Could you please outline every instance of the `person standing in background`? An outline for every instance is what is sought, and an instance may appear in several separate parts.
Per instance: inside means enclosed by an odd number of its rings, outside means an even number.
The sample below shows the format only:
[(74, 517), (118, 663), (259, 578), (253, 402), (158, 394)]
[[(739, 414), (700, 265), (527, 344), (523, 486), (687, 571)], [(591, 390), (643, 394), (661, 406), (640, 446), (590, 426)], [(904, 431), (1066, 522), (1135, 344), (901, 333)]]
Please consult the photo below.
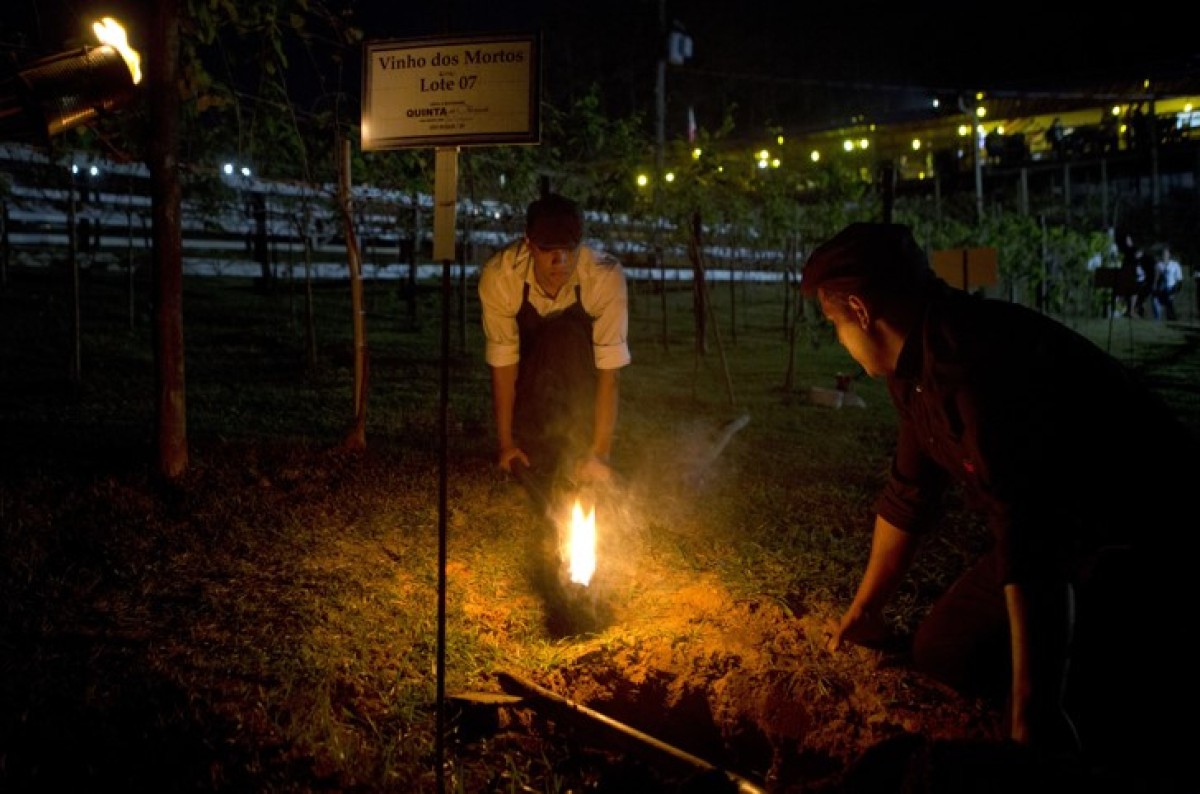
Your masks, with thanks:
[(1140, 317), (1145, 317), (1145, 303), (1150, 298), (1153, 286), (1154, 263), (1152, 258), (1134, 238), (1132, 232), (1126, 231), (1117, 237), (1121, 260), (1121, 268), (1117, 292), (1121, 299), (1124, 317), (1132, 317), (1135, 313)]
[(1177, 320), (1177, 313), (1174, 303), (1175, 295), (1180, 291), (1183, 281), (1183, 272), (1179, 261), (1173, 257), (1169, 245), (1163, 245), (1156, 265), (1152, 307), (1155, 319), (1160, 319)]

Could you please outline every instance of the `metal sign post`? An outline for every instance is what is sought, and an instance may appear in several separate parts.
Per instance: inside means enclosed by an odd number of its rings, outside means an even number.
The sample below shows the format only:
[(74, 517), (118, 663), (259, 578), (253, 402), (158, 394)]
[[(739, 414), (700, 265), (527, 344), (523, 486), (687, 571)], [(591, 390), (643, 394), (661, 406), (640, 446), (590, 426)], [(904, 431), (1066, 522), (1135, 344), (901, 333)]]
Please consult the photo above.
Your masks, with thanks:
[(451, 289), (450, 269), (456, 257), (457, 156), (460, 145), (540, 144), (540, 41), (536, 35), (449, 37), (401, 41), (370, 41), (365, 44), (361, 136), (363, 151), (435, 147), (434, 222), (433, 259), (442, 263), (442, 335), (440, 401), (438, 602), (437, 626), (435, 771), (439, 791), (445, 791), (445, 686), (449, 356)]
[(457, 201), (457, 147), (438, 147), (435, 152), (434, 219), (433, 260), (442, 262), (447, 269), (455, 258), (456, 207)]

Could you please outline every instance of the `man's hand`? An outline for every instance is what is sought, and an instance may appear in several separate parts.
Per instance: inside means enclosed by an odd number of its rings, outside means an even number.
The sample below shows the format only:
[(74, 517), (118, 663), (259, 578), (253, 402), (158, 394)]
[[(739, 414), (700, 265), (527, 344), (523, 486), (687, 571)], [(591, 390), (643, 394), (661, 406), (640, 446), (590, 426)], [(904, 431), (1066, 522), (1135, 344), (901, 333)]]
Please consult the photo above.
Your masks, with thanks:
[(597, 483), (607, 483), (613, 481), (614, 473), (610, 466), (596, 454), (589, 454), (582, 457), (576, 462), (575, 471), (575, 481), (580, 484)]
[(530, 466), (529, 460), (525, 453), (518, 446), (503, 447), (498, 454), (498, 464), (500, 468), (507, 472), (512, 473), (514, 461), (521, 463), (526, 467)]
[(892, 634), (883, 618), (882, 611), (910, 566), (918, 545), (918, 536), (902, 530), (877, 513), (872, 539), (870, 557), (853, 601), (837, 625), (832, 627), (827, 649), (834, 652), (846, 641), (874, 648), (882, 648), (891, 644)]
[(852, 604), (837, 624), (830, 626), (830, 636), (826, 645), (827, 651), (834, 652), (839, 650), (844, 642), (848, 642), (869, 647), (877, 647), (885, 645), (890, 638), (892, 633), (879, 611), (862, 609)]

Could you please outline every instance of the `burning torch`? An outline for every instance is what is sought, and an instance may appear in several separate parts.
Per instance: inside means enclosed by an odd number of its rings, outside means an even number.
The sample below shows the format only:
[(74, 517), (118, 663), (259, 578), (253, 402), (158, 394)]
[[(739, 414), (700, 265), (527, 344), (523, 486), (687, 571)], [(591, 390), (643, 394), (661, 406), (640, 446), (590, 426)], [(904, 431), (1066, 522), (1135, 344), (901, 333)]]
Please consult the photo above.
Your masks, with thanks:
[(61, 53), (32, 62), (0, 82), (0, 139), (25, 141), (45, 145), (50, 138), (76, 126), (88, 123), (127, 104), (135, 96), (135, 87), (142, 79), (139, 54), (128, 45), (124, 28), (112, 18), (106, 17), (92, 25), (100, 45)]

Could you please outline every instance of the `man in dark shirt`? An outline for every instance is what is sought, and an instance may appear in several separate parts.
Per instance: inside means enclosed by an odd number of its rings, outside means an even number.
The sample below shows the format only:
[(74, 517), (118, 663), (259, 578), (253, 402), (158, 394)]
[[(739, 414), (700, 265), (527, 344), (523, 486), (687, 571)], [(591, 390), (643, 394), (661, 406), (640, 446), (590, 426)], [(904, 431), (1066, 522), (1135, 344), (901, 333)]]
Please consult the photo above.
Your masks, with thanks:
[(913, 564), (921, 536), (938, 523), (937, 508), (946, 486), (956, 483), (989, 524), (993, 545), (935, 603), (913, 636), (913, 663), (918, 669), (963, 692), (1005, 701), (1011, 740), (1049, 755), (1167, 749), (1151, 729), (1166, 711), (1196, 707), (1194, 676), (1176, 651), (1149, 653), (1157, 638), (1178, 636), (1182, 625), (1194, 625), (1195, 587), (1187, 584), (1198, 527), (1184, 488), (1196, 483), (1197, 439), (1136, 376), (1081, 335), (1045, 315), (1015, 304), (972, 296), (937, 279), (907, 226), (856, 222), (814, 251), (802, 272), (801, 291), (819, 300), (841, 343), (870, 376), (884, 378), (899, 418), (899, 434), (888, 480), (877, 503), (872, 548), (857, 594), (829, 638), (831, 652), (847, 641), (872, 646), (889, 634), (882, 610)]

